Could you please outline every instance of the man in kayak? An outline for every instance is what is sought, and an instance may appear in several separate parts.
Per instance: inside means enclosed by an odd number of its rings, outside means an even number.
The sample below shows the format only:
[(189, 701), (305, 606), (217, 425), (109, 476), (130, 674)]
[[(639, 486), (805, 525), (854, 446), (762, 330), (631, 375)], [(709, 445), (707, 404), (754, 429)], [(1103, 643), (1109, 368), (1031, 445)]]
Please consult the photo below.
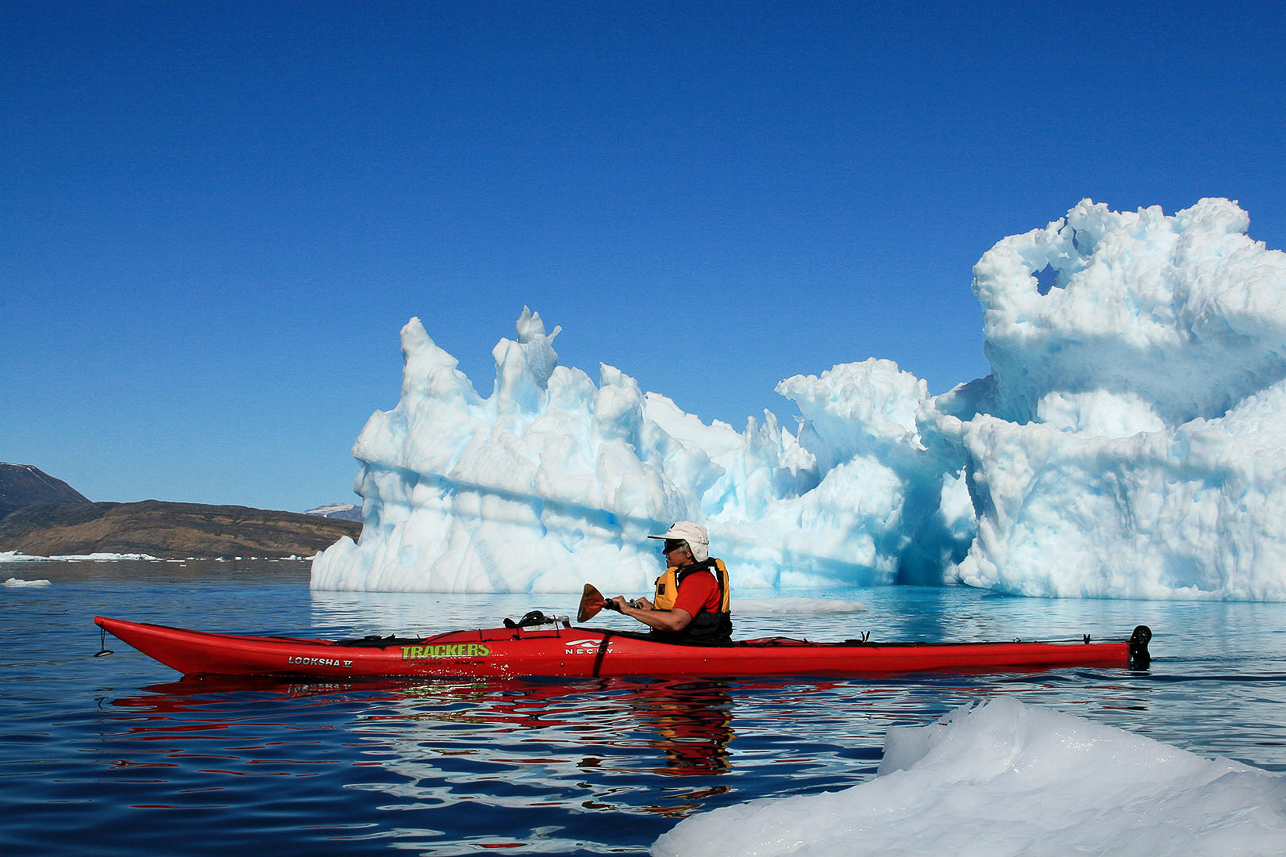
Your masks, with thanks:
[(726, 568), (722, 560), (708, 556), (709, 541), (706, 527), (690, 521), (681, 521), (672, 525), (666, 533), (647, 537), (664, 540), (662, 552), (666, 558), (667, 571), (657, 579), (654, 599), (641, 598), (632, 602), (619, 595), (611, 600), (623, 614), (634, 618), (652, 629), (652, 635), (668, 641), (696, 643), (718, 643), (731, 641), (730, 585)]

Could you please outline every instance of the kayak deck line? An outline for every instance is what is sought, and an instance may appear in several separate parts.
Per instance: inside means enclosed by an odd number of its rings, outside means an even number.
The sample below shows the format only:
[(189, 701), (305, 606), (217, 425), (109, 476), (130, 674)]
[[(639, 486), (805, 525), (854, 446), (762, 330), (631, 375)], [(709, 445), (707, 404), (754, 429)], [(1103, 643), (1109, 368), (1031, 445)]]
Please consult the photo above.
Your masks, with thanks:
[(1094, 639), (1089, 635), (1063, 640), (952, 642), (880, 642), (864, 637), (829, 643), (779, 636), (704, 645), (657, 641), (645, 633), (576, 626), (562, 618), (528, 614), (520, 624), (505, 620), (505, 627), (445, 632), (422, 638), (374, 635), (346, 640), (213, 633), (95, 616), (94, 623), (146, 655), (184, 674), (335, 676), (358, 677), (521, 677), (694, 676), (849, 675), (922, 672), (994, 672), (1080, 666), (1140, 670), (1149, 667), (1151, 629), (1139, 624), (1128, 639)]

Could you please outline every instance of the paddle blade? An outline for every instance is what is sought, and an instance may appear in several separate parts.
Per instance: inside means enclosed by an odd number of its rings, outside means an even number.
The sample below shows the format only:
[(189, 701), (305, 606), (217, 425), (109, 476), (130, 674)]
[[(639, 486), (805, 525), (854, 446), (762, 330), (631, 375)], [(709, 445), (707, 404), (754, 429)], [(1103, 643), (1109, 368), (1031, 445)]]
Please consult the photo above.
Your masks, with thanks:
[(603, 608), (606, 602), (599, 590), (591, 584), (587, 583), (584, 588), (577, 615), (577, 622), (582, 623), (597, 615)]

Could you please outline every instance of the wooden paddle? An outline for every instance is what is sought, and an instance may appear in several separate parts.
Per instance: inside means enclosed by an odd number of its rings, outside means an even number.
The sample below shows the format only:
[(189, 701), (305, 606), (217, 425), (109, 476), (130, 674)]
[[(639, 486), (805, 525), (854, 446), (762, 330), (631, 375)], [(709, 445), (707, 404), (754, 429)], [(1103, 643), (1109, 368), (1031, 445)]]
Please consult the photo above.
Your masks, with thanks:
[[(584, 588), (577, 615), (577, 623), (583, 623), (599, 613), (604, 608), (619, 612), (619, 608), (615, 602), (607, 600), (593, 584), (586, 583)], [(630, 601), (631, 606), (638, 606), (636, 602)]]

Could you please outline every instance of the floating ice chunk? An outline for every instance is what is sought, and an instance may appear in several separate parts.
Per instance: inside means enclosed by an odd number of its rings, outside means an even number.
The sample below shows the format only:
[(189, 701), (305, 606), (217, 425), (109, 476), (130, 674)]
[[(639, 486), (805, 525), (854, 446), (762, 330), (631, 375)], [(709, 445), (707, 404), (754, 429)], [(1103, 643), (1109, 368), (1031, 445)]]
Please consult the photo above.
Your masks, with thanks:
[(827, 614), (842, 614), (865, 611), (868, 607), (860, 602), (841, 599), (820, 598), (777, 597), (756, 599), (733, 599), (732, 610), (736, 616), (753, 617), (761, 617), (785, 615), (804, 615), (813, 616)]
[(1206, 759), (1151, 739), (1073, 716), (1002, 698), (959, 710), (942, 723), (925, 727), (891, 727), (877, 778), (847, 790), (820, 795), (758, 800), (693, 816), (656, 840), (652, 854), (706, 857), (747, 855), (805, 857), (860, 853), (892, 857), (931, 854), (1017, 855), (1059, 857), (1073, 853), (1111, 854), (1115, 857), (1152, 857), (1157, 854), (1221, 857), (1226, 854), (1279, 855), (1286, 837), (1286, 778), (1226, 759)]
[(26, 555), (15, 551), (0, 552), (0, 562), (43, 562), (54, 561), (73, 562), (86, 561), (103, 562), (122, 561), (126, 560), (160, 562), (158, 558), (144, 554), (127, 554), (100, 552), (86, 554), (43, 556)]

